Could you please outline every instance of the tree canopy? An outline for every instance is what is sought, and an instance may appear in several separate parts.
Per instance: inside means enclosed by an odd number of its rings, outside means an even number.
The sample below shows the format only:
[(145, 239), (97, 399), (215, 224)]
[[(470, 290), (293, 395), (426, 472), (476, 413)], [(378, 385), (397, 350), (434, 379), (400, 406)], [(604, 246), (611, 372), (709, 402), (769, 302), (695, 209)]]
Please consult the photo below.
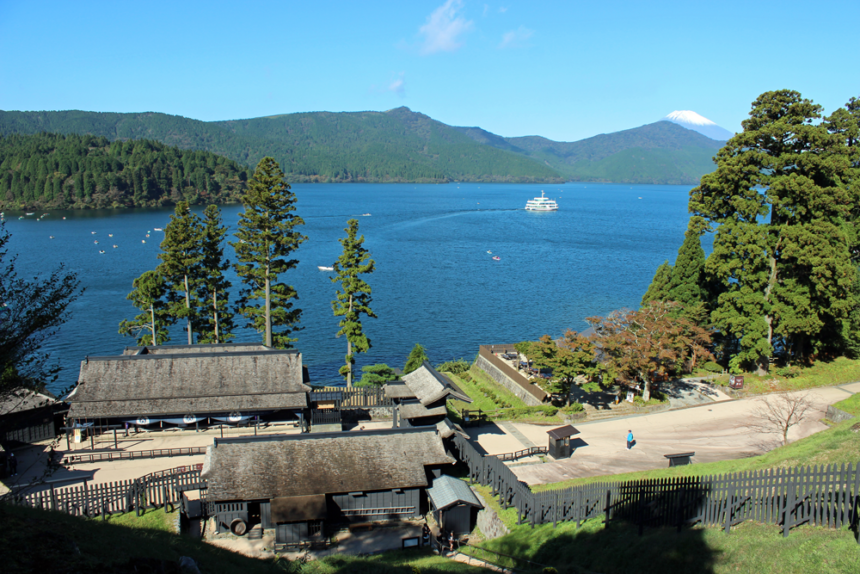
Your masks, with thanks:
[(237, 262), (234, 267), (244, 286), (238, 302), (239, 311), (248, 321), (247, 326), (264, 334), (263, 343), (269, 347), (288, 348), (298, 339), (290, 336), (299, 329), (301, 310), (293, 306), (292, 300), (299, 298), (293, 286), (278, 281), (282, 274), (296, 266), (299, 261), (288, 258), (307, 238), (294, 229), (305, 222), (294, 213), (296, 199), (277, 162), (272, 157), (265, 157), (259, 163), (243, 197), (244, 211), (239, 214), (238, 231), (234, 234), (238, 241), (230, 243), (236, 251)]
[(429, 359), (423, 346), (417, 343), (410, 352), (403, 369), (403, 374), (408, 374), (422, 366), (423, 362), (429, 360)]
[(126, 298), (131, 301), (133, 305), (142, 312), (133, 319), (121, 321), (119, 325), (119, 334), (137, 337), (137, 344), (143, 346), (163, 344), (169, 340), (168, 326), (176, 320), (171, 315), (166, 301), (168, 290), (164, 277), (157, 271), (151, 270), (145, 272), (133, 281), (133, 289)]

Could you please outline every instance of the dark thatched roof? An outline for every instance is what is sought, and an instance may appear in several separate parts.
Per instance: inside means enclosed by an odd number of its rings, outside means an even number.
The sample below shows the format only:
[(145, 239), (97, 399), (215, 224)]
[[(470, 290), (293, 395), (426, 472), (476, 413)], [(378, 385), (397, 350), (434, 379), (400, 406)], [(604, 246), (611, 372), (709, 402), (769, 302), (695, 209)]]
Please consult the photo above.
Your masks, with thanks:
[(425, 427), (329, 433), (214, 439), (214, 445), (209, 447), (202, 474), (208, 481), (208, 499), (213, 501), (260, 500), (288, 497), (355, 492), (363, 492), (427, 486), (425, 465), (451, 464), (455, 460), (447, 455), (435, 426)]
[(452, 506), (463, 504), (480, 508), (484, 507), (469, 486), (465, 481), (447, 475), (443, 475), (433, 479), (432, 486), (427, 489), (427, 494), (436, 510), (443, 510)]
[(413, 391), (405, 384), (401, 382), (394, 383), (386, 383), (383, 388), (386, 396), (393, 399), (415, 399), (416, 397)]
[(400, 414), (402, 418), (410, 419), (433, 416), (443, 415), (447, 414), (447, 410), (444, 404), (440, 406), (432, 408), (428, 408), (416, 401), (417, 402), (406, 402), (399, 405)]
[(261, 351), (237, 352), (177, 353), (91, 357), (82, 363), (78, 386), (67, 399), (71, 404), (69, 417), (78, 419), (171, 414), (199, 414), (238, 411), (302, 408), (306, 406), (306, 392), (311, 389), (302, 383), (301, 353), (295, 351)]
[(424, 361), (421, 367), (401, 377), (405, 384), (420, 401), (423, 405), (427, 406), (438, 401), (443, 398), (451, 397), (471, 404), (472, 400), (447, 378), (434, 369), (428, 362)]
[(17, 389), (4, 393), (0, 394), (0, 416), (10, 414), (17, 413), (49, 406), (55, 403), (56, 399), (46, 394), (40, 393), (27, 389)]
[(145, 346), (129, 346), (124, 349), (123, 355), (169, 354), (209, 353), (220, 352), (255, 352), (273, 350), (259, 343), (229, 343), (226, 344), (173, 345)]

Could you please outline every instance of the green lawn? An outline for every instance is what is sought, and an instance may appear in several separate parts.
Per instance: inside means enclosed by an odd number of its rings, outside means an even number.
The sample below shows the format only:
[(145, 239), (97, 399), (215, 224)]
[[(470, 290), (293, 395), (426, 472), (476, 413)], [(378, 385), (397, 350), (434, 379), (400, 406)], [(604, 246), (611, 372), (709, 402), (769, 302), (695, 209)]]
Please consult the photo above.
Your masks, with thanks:
[[(843, 357), (828, 361), (817, 361), (812, 366), (803, 368), (799, 376), (791, 378), (779, 376), (774, 368), (767, 376), (760, 377), (752, 373), (744, 373), (744, 392), (751, 394), (760, 394), (778, 391), (802, 390), (825, 386), (830, 386), (860, 381), (860, 360), (854, 360)], [(722, 375), (714, 380), (715, 384), (727, 386), (729, 381), (729, 375)]]
[(524, 402), (502, 386), (497, 383), (482, 370), (473, 365), (469, 371), (469, 378), (446, 373), (465, 392), (473, 399), (473, 403), (469, 404), (459, 401), (448, 401), (449, 418), (458, 423), (463, 423), (459, 413), (465, 409), (470, 410), (480, 410), (487, 414), (490, 420), (511, 421), (540, 424), (561, 424), (561, 420), (557, 415), (558, 408), (547, 405), (536, 407), (529, 407)]
[(854, 415), (860, 417), (860, 393), (857, 393), (846, 399), (832, 405), (836, 408)]

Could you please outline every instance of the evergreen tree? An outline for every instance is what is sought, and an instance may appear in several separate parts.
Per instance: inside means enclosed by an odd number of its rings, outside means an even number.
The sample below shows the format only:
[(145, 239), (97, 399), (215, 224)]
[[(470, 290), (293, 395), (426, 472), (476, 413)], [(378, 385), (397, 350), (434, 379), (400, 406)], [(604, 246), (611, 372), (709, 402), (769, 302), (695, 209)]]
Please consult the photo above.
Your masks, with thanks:
[(645, 306), (652, 301), (667, 301), (669, 294), (669, 289), (672, 279), (673, 271), (672, 267), (667, 260), (658, 267), (656, 271), (653, 279), (641, 302), (641, 306)]
[(396, 380), (398, 377), (394, 370), (386, 364), (375, 364), (362, 367), (362, 378), (354, 385), (361, 387), (380, 387), (388, 382)]
[(706, 272), (720, 284), (720, 293), (710, 318), (723, 334), (735, 337), (741, 350), (735, 360), (755, 365), (760, 373), (766, 373), (774, 349), (779, 348), (788, 361), (801, 360), (816, 352), (833, 352), (822, 347), (822, 332), (841, 331), (853, 303), (850, 295), (855, 277), (845, 225), (854, 201), (847, 189), (848, 168), (837, 152), (844, 143), (816, 122), (821, 116), (821, 108), (792, 90), (763, 93), (753, 104), (749, 119), (743, 121), (743, 132), (731, 138), (716, 156), (718, 170), (703, 177), (699, 186), (691, 190), (690, 211), (717, 228), (713, 251), (706, 263)]
[[(244, 285), (239, 302), (239, 312), (249, 320), (248, 326), (264, 334), (264, 344), (270, 347), (287, 348), (298, 339), (289, 337), (297, 328), (301, 313), (290, 301), (299, 298), (294, 288), (278, 281), (280, 275), (296, 266), (299, 261), (288, 258), (306, 238), (294, 229), (305, 222), (294, 213), (296, 199), (285, 179), (282, 171), (273, 158), (265, 157), (259, 163), (243, 197), (245, 211), (240, 214), (239, 228), (236, 234), (238, 241), (231, 244), (235, 249), (239, 264), (234, 266)], [(274, 327), (282, 327), (275, 333)]]
[[(234, 327), (233, 315), (229, 303), (229, 290), (232, 285), (225, 275), (230, 266), (229, 260), (225, 260), (223, 246), (227, 231), (222, 222), (220, 210), (216, 205), (208, 205), (203, 214), (201, 241), (201, 278), (198, 289), (198, 298), (204, 302), (201, 312), (201, 325), (198, 342), (206, 344), (226, 343), (236, 336), (232, 333)], [(209, 317), (204, 321), (203, 316)]]
[(705, 226), (700, 217), (691, 217), (685, 237), (672, 270), (672, 274), (668, 288), (667, 300), (674, 301), (682, 306), (681, 313), (698, 325), (704, 325), (709, 322), (708, 315), (709, 307), (708, 294), (708, 284), (704, 270), (706, 258), (701, 244), (700, 237)]
[(377, 318), (369, 306), (372, 301), (371, 288), (360, 276), (374, 272), (374, 261), (370, 258), (370, 254), (363, 246), (364, 236), (357, 237), (359, 224), (358, 219), (350, 219), (346, 228), (347, 236), (339, 240), (343, 247), (343, 253), (334, 264), (334, 270), (337, 275), (330, 280), (340, 284), (341, 290), (336, 291), (336, 300), (331, 301), (335, 317), (342, 317), (337, 337), (344, 335), (347, 339), (346, 363), (338, 372), (347, 379), (347, 388), (352, 387), (354, 359), (354, 353), (366, 353), (371, 347), (371, 341), (364, 333), (360, 315)]
[(411, 351), (404, 366), (403, 371), (404, 374), (408, 374), (422, 366), (423, 362), (428, 360), (425, 349), (420, 344), (416, 344)]
[(168, 293), (169, 311), (175, 319), (185, 319), (188, 345), (193, 345), (193, 327), (198, 326), (201, 302), (196, 294), (204, 273), (202, 268), (203, 254), (201, 250), (203, 231), (200, 219), (191, 212), (187, 202), (181, 202), (176, 205), (175, 213), (164, 230), (164, 239), (161, 245), (162, 252), (157, 256), (162, 262), (158, 267), (158, 271), (165, 280)]
[(142, 312), (132, 320), (123, 320), (119, 325), (119, 334), (136, 336), (138, 345), (142, 346), (163, 344), (169, 340), (169, 333), (167, 327), (172, 321), (165, 299), (168, 293), (165, 279), (156, 271), (147, 271), (133, 281), (133, 289), (127, 297)]

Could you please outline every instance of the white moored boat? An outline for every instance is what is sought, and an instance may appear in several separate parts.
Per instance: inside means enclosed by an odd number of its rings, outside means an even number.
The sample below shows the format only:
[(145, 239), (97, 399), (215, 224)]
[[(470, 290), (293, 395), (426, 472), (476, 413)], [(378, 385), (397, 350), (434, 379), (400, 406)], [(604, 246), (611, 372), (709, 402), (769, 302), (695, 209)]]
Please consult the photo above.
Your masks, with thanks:
[(527, 201), (525, 209), (531, 211), (553, 211), (558, 210), (558, 206), (555, 200), (546, 198), (543, 190), (542, 189), (541, 196)]
[(334, 269), (333, 267), (329, 266), (318, 266), (318, 269), (321, 271), (333, 271)]

